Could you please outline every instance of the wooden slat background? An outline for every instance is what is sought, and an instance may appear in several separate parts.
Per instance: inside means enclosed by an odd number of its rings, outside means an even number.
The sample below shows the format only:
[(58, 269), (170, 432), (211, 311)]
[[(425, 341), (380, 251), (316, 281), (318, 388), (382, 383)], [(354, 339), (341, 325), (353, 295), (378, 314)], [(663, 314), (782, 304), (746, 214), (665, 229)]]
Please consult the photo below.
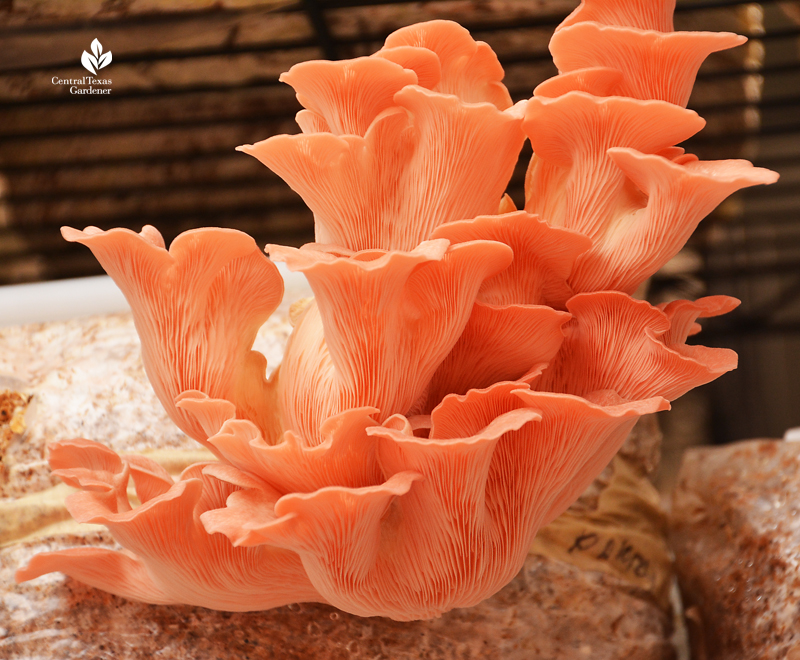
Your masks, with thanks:
[[(213, 225), (241, 228), (259, 241), (298, 245), (312, 239), (312, 217), (299, 198), (256, 160), (233, 150), (238, 145), (297, 130), (293, 118), (299, 107), (290, 88), (277, 82), (278, 75), (297, 62), (329, 56), (344, 58), (373, 53), (391, 31), (413, 22), (438, 18), (456, 19), (496, 50), (506, 70), (506, 82), (515, 100), (528, 97), (536, 84), (556, 73), (546, 47), (555, 25), (577, 5), (577, 0), (432, 0), (428, 2), (393, 2), (389, 0), (192, 0), (132, 0), (122, 3), (97, 0), (0, 0), (0, 284), (97, 274), (99, 269), (87, 249), (63, 242), (58, 232), (60, 225), (139, 228), (146, 223), (157, 225), (168, 240), (189, 227)], [(686, 146), (704, 159), (747, 158), (783, 173), (778, 185), (741, 194), (725, 202), (692, 239), (684, 273), (666, 272), (653, 283), (654, 300), (682, 291), (688, 295), (727, 293), (743, 298), (742, 310), (707, 328), (705, 341), (738, 349), (743, 367), (711, 390), (717, 402), (715, 432), (718, 439), (780, 434), (787, 426), (800, 424), (800, 221), (800, 2), (739, 3), (726, 0), (678, 0), (675, 29), (735, 31), (752, 38), (746, 46), (711, 56), (702, 68), (690, 105), (707, 119), (707, 128)], [(96, 37), (113, 53), (113, 63), (100, 74), (113, 80), (111, 96), (77, 96), (51, 78), (83, 78), (80, 55)], [(514, 176), (510, 192), (520, 202), (527, 149)]]

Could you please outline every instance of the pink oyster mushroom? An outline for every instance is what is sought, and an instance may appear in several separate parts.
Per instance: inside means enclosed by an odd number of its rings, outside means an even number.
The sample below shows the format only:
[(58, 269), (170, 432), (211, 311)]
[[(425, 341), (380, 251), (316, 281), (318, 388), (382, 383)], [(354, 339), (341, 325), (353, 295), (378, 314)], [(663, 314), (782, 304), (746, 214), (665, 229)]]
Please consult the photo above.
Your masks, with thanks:
[[(166, 250), (157, 230), (64, 230), (65, 239), (88, 245), (131, 302), (148, 378), (173, 421), (220, 460), (188, 468), (176, 481), (151, 459), (117, 454), (84, 438), (51, 446), (53, 472), (76, 488), (66, 503), (75, 520), (106, 524), (125, 551), (83, 548), (40, 554), (16, 574), (20, 582), (54, 570), (121, 596), (153, 603), (186, 603), (227, 610), (258, 610), (301, 601), (325, 602), (357, 615), (407, 620), (434, 617), (452, 608), (474, 605), (502, 588), (519, 570), (538, 529), (562, 513), (606, 466), (640, 416), (669, 408), (669, 401), (737, 366), (733, 351), (685, 344), (699, 329), (695, 319), (729, 312), (737, 301), (720, 296), (654, 307), (629, 295), (678, 251), (701, 219), (735, 189), (774, 181), (778, 175), (741, 161), (702, 162), (673, 145), (701, 130), (704, 121), (685, 107), (697, 69), (705, 55), (741, 43), (735, 35), (672, 32), (671, 3), (585, 0), (557, 31), (550, 46), (561, 74), (537, 87), (532, 99), (512, 105), (495, 53), (453, 22), (433, 21), (398, 30), (375, 55), (348, 61), (300, 63), (283, 76), (305, 108), (296, 116), (303, 133), (240, 147), (283, 177), (314, 211), (317, 242), (298, 249), (267, 245), (270, 256), (305, 274), (315, 295), (298, 317), (280, 368), (267, 381), (263, 356), (251, 350), (256, 331), (280, 303), (283, 280), (250, 238), (234, 230), (204, 229), (185, 232)], [(519, 211), (504, 193), (526, 135), (535, 149), (526, 180), (526, 207)], [(132, 508), (125, 491), (131, 478), (142, 505)]]

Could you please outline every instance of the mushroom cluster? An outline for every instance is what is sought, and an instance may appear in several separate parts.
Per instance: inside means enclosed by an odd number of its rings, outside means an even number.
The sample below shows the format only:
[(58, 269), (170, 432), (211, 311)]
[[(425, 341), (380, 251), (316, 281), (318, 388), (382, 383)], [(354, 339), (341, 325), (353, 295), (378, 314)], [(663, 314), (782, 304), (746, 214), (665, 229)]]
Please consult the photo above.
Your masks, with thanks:
[[(75, 520), (106, 525), (125, 551), (84, 547), (37, 555), (16, 574), (20, 582), (54, 570), (118, 595), (151, 603), (184, 603), (231, 611), (266, 609), (295, 602), (323, 602), (357, 615), (413, 620), (476, 604), (502, 588), (520, 570), (536, 531), (562, 513), (606, 466), (640, 416), (669, 408), (669, 401), (737, 366), (735, 352), (685, 343), (699, 328), (696, 319), (726, 313), (738, 302), (723, 295), (653, 306), (630, 295), (680, 249), (701, 219), (734, 190), (775, 181), (777, 174), (738, 160), (704, 162), (674, 146), (701, 130), (705, 121), (685, 107), (698, 69), (706, 55), (744, 42), (732, 33), (673, 32), (671, 1), (585, 0), (556, 30), (549, 47), (560, 73), (537, 87), (531, 99), (512, 104), (496, 54), (453, 21), (432, 21), (397, 30), (374, 55), (346, 61), (301, 63), (281, 77), (298, 92), (300, 135), (279, 135), (239, 149), (256, 157), (299, 193), (314, 213), (316, 241), (299, 249), (268, 245), (269, 257), (305, 274), (315, 295), (299, 313), (280, 368), (267, 380), (265, 357), (251, 349), (257, 331), (282, 300), (282, 276), (249, 236), (227, 228), (196, 229), (178, 236), (167, 251), (157, 230), (63, 229), (64, 238), (87, 245), (126, 295), (132, 309), (148, 377), (173, 421), (220, 460), (188, 467), (177, 481), (150, 458), (118, 454), (85, 438), (52, 444), (49, 459), (55, 475), (78, 489), (67, 502)], [(533, 147), (522, 211), (504, 193), (526, 137)], [(132, 508), (126, 492), (131, 478), (141, 504)]]

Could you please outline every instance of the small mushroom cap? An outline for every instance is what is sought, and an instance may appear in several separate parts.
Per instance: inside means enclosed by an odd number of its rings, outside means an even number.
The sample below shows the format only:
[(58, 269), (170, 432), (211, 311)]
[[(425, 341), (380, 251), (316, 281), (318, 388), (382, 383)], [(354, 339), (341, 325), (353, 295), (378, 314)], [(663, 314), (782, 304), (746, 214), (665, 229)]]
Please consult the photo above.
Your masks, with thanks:
[[(468, 103), (493, 103), (500, 111), (512, 107), (511, 97), (502, 82), (504, 71), (495, 53), (486, 43), (474, 40), (466, 29), (454, 21), (434, 20), (416, 24), (399, 29), (387, 37), (384, 48), (375, 55), (402, 47), (424, 48), (435, 53), (440, 61), (440, 77), (436, 84), (428, 88), (438, 93), (454, 95)], [(404, 66), (417, 69), (411, 60), (405, 60)]]
[(349, 135), (364, 136), (377, 117), (383, 112), (395, 108), (394, 95), (406, 86), (419, 84), (417, 74), (385, 58), (373, 57), (361, 57), (356, 59), (333, 62), (317, 60), (296, 64), (288, 72), (281, 75), (280, 80), (291, 85), (297, 93), (298, 100), (305, 109), (304, 121), (308, 121), (309, 112), (315, 116), (315, 126), (335, 135)]

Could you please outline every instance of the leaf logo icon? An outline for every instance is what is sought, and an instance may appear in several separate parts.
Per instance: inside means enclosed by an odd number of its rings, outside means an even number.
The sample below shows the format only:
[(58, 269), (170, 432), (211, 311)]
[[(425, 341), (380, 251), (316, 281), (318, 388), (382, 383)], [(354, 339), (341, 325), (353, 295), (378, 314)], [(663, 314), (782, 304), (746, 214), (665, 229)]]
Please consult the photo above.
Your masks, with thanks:
[(92, 55), (84, 50), (81, 57), (81, 63), (91, 74), (96, 75), (98, 70), (107, 66), (112, 62), (112, 54), (110, 51), (103, 53), (103, 47), (96, 37), (91, 44)]

